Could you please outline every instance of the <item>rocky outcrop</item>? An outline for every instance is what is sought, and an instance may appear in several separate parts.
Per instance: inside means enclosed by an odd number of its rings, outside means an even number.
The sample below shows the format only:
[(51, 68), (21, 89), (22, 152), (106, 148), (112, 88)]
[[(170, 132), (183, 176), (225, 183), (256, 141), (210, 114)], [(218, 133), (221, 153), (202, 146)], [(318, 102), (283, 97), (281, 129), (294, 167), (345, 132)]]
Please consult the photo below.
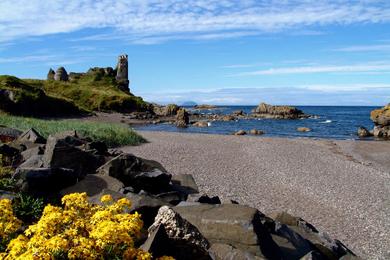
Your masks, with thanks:
[(169, 104), (165, 106), (161, 106), (156, 104), (153, 104), (152, 107), (153, 111), (157, 116), (161, 116), (165, 117), (170, 116), (175, 116), (180, 108), (178, 105), (174, 104)]
[(364, 137), (362, 138), (372, 136), (371, 132), (367, 129), (364, 127), (359, 127), (357, 133), (357, 135), (360, 137)]
[(373, 135), (376, 137), (389, 139), (390, 137), (390, 104), (388, 104), (388, 105), (380, 109), (373, 110), (370, 117), (373, 122), (374, 122), (375, 126), (373, 131)]
[(248, 132), (252, 135), (263, 135), (264, 133), (264, 131), (255, 129), (253, 129)]
[(294, 107), (288, 106), (275, 106), (264, 103), (261, 103), (258, 107), (252, 110), (252, 112), (251, 116), (256, 117), (264, 118), (285, 119), (295, 119), (308, 117), (308, 115), (306, 115), (300, 110)]
[(247, 132), (243, 130), (240, 130), (236, 132), (233, 134), (237, 136), (246, 135), (247, 133)]
[(217, 106), (213, 105), (202, 104), (200, 105), (196, 105), (195, 104), (194, 109), (201, 110), (208, 110), (217, 108)]
[(308, 132), (312, 131), (310, 128), (306, 127), (298, 127), (297, 130), (299, 132)]
[(59, 67), (56, 72), (54, 78), (54, 80), (59, 81), (68, 81), (68, 74), (64, 67)]
[(182, 108), (178, 110), (176, 116), (176, 121), (175, 123), (177, 127), (182, 128), (186, 128), (189, 123), (189, 116), (187, 111), (183, 108)]
[(210, 126), (208, 125), (210, 124), (206, 121), (199, 121), (197, 122), (196, 122), (192, 124), (193, 126), (202, 128)]

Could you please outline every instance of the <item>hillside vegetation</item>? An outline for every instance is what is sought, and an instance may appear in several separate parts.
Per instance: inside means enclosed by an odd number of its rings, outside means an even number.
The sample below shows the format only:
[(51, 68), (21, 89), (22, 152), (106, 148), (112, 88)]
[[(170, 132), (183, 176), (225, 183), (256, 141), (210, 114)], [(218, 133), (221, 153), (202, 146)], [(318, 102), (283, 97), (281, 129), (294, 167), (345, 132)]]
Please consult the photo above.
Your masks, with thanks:
[(40, 80), (26, 79), (22, 80), (12, 76), (0, 76), (0, 109), (14, 114), (31, 115), (51, 115), (78, 114), (83, 112), (100, 111), (109, 111), (124, 112), (141, 111), (147, 109), (147, 103), (140, 98), (119, 89), (115, 80), (115, 78), (97, 74), (85, 74), (69, 81)]

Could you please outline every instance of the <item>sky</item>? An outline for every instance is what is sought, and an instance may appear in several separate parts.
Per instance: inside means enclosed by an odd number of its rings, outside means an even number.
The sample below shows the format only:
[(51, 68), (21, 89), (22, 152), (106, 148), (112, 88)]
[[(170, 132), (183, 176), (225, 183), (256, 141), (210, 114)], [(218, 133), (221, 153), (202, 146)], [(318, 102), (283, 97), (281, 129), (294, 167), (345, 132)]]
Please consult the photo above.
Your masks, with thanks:
[(244, 0), (240, 1), (226, 0), (127, 0), (55, 0), (51, 1), (29, 0), (0, 0), (0, 74), (14, 75), (21, 78), (45, 79), (49, 69), (64, 66), (68, 72), (85, 72), (91, 67), (115, 67), (118, 55), (129, 54), (129, 75), (131, 92), (151, 102), (180, 104), (186, 101), (222, 105), (255, 105), (261, 102), (296, 105), (348, 105), (381, 106), (390, 103), (390, 1), (386, 0), (316, 0)]

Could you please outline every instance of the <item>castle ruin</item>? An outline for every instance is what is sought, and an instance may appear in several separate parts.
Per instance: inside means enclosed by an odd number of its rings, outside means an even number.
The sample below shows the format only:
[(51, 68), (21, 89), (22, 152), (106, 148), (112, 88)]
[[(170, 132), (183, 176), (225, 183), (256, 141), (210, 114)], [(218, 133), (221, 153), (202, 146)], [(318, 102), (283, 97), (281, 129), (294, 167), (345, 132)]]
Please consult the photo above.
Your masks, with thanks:
[(119, 56), (117, 65), (114, 71), (113, 67), (101, 68), (97, 67), (89, 69), (86, 73), (77, 73), (73, 72), (67, 73), (64, 67), (58, 68), (56, 72), (50, 68), (47, 76), (47, 80), (64, 81), (74, 81), (79, 79), (85, 75), (92, 75), (94, 80), (98, 81), (104, 77), (115, 77), (115, 80), (119, 89), (126, 92), (130, 92), (129, 86), (128, 71), (128, 55), (124, 54)]

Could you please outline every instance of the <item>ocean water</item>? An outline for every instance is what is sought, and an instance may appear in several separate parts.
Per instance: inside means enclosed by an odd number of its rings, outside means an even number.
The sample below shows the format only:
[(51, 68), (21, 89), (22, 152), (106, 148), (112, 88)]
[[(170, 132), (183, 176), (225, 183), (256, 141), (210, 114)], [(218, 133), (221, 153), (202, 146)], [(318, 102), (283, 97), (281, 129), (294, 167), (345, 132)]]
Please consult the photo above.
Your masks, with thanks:
[[(201, 128), (190, 126), (184, 129), (178, 128), (171, 124), (164, 124), (137, 126), (135, 129), (141, 130), (156, 131), (182, 132), (189, 133), (222, 134), (231, 134), (239, 130), (244, 130), (259, 129), (266, 133), (261, 136), (276, 137), (289, 137), (297, 138), (301, 137), (312, 138), (349, 139), (358, 139), (356, 133), (359, 126), (363, 126), (368, 129), (372, 129), (374, 125), (370, 119), (370, 111), (379, 107), (325, 106), (296, 106), (305, 113), (315, 116), (311, 118), (294, 120), (258, 119), (240, 120), (228, 122), (212, 121), (210, 126), (206, 128)], [(206, 113), (230, 114), (236, 110), (242, 110), (248, 114), (256, 106), (225, 106), (210, 110), (198, 110), (195, 112)], [(299, 132), (295, 129), (299, 127), (307, 127), (313, 130), (310, 132)]]

